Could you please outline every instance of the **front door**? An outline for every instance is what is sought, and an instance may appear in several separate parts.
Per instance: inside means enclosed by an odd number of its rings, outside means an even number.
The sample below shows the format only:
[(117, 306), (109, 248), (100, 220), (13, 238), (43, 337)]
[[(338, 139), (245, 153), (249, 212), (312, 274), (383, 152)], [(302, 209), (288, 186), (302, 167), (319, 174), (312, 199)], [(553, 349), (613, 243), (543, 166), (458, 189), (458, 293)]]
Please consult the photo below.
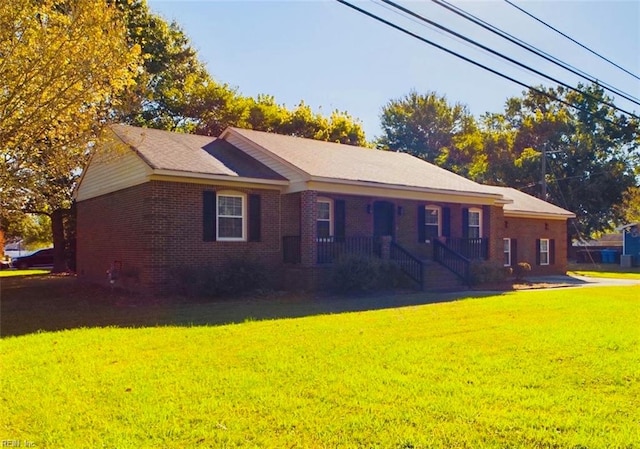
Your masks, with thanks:
[(373, 203), (373, 229), (374, 237), (388, 236), (394, 236), (394, 227), (395, 207), (393, 203), (386, 201), (377, 201)]

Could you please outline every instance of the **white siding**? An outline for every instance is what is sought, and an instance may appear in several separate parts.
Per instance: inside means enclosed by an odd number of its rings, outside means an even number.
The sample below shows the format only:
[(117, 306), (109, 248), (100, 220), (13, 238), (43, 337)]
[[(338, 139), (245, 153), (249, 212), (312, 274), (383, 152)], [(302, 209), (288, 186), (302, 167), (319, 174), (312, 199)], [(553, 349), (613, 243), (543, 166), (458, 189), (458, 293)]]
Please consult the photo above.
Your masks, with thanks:
[(84, 173), (75, 195), (77, 201), (81, 201), (137, 185), (148, 181), (152, 170), (137, 154), (128, 149), (123, 149), (106, 153), (100, 151), (94, 155)]
[(223, 139), (231, 144), (274, 171), (292, 182), (298, 182), (307, 180), (307, 176), (300, 170), (293, 167), (289, 164), (280, 161), (276, 159), (276, 156), (271, 153), (267, 155), (264, 150), (260, 150), (232, 132)]

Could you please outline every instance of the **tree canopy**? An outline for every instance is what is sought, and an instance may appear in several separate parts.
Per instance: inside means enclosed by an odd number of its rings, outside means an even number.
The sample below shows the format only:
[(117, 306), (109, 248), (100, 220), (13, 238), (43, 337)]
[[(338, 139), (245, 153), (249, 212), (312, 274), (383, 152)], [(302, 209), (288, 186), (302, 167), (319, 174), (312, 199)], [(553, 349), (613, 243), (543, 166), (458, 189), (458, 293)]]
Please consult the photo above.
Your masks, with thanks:
[[(599, 85), (579, 86), (577, 91), (561, 88), (536, 88), (507, 100), (504, 112), (486, 114), (477, 122), (462, 104), (449, 105), (445, 98), (433, 93), (423, 95), (413, 92), (400, 99), (392, 100), (382, 108), (381, 121), (383, 135), (377, 142), (378, 147), (407, 152), (479, 182), (513, 187), (542, 198), (577, 214), (575, 232), (587, 235), (603, 231), (626, 217), (619, 206), (623, 201), (634, 202), (636, 197), (632, 187), (637, 185), (638, 152), (640, 144), (640, 126), (638, 120), (617, 112), (605, 103), (613, 102)], [(543, 176), (543, 154), (545, 169)]]
[[(116, 8), (106, 6), (103, 0), (30, 1), (17, 0), (0, 4), (0, 134), (2, 165), (0, 176), (0, 202), (3, 210), (19, 210), (56, 216), (71, 204), (71, 188), (85, 163), (89, 150), (88, 143), (96, 137), (118, 103), (120, 93), (133, 84), (140, 51), (137, 45), (126, 45), (124, 24)], [(58, 257), (55, 269), (63, 269), (64, 257)], [(53, 220), (55, 242), (56, 224), (61, 225), (61, 217)]]

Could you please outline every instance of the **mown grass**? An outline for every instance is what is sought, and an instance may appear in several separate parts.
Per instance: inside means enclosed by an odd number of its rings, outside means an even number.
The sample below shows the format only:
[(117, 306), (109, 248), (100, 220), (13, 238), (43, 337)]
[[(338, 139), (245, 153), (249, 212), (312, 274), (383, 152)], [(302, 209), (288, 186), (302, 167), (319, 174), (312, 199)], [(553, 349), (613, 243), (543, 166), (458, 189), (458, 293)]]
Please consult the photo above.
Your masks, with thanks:
[(582, 263), (580, 264), (571, 264), (568, 269), (569, 269), (568, 274), (583, 276), (602, 278), (633, 279), (640, 279), (640, 267), (623, 267), (613, 264), (596, 264)]
[[(0, 438), (32, 441), (39, 447), (285, 447), (476, 448), (530, 447), (634, 448), (640, 440), (640, 336), (639, 291), (637, 286), (526, 291), (443, 303), (215, 326), (173, 326), (138, 328), (86, 328), (5, 338), (0, 341), (0, 362), (4, 372), (0, 379)], [(208, 305), (194, 305), (194, 314), (201, 314)]]
[(24, 270), (4, 270), (0, 271), (0, 278), (11, 277), (33, 276), (36, 275), (44, 275), (48, 274), (51, 270), (35, 269), (26, 269)]

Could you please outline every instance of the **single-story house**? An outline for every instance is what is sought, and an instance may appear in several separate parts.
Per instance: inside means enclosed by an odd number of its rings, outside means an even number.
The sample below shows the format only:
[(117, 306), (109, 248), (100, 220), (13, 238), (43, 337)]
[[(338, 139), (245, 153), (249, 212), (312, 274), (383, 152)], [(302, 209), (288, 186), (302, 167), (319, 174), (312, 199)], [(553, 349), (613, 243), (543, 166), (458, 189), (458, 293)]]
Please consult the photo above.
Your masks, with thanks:
[(448, 275), (463, 282), (468, 280), (470, 263), (474, 260), (487, 260), (507, 266), (526, 261), (533, 266), (532, 275), (565, 273), (567, 260), (567, 220), (575, 214), (514, 189), (482, 185), (410, 155), (230, 127), (216, 138), (115, 124), (110, 141), (97, 148), (76, 189), (77, 215), (77, 271), (80, 279), (105, 283), (109, 269), (135, 274), (135, 288), (149, 292), (163, 292), (173, 269), (180, 266), (221, 265), (234, 255), (256, 259), (274, 269), (282, 288), (313, 288), (321, 284), (329, 266), (339, 254), (354, 252), (395, 260), (422, 288), (438, 288)]

